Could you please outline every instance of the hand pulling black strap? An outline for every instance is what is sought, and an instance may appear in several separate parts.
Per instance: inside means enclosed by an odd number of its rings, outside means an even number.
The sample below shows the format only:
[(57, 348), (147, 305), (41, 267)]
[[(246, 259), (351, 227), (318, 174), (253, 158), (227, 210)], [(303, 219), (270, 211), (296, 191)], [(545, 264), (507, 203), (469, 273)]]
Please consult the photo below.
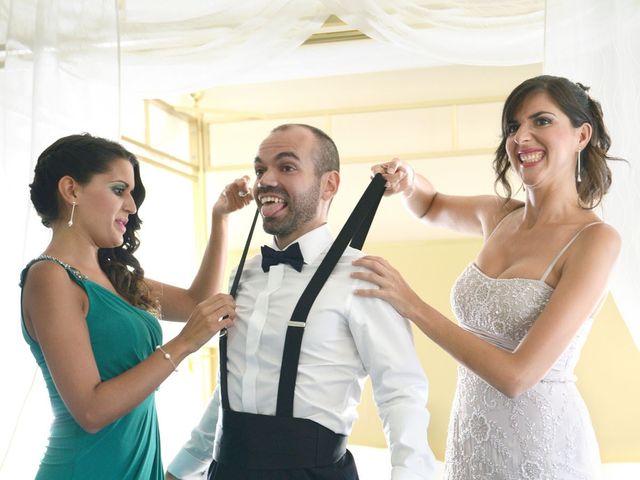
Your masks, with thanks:
[[(291, 321), (286, 333), (278, 392), (276, 416), (292, 417), (295, 386), (302, 339), (308, 314), (317, 296), (349, 243), (353, 248), (361, 249), (385, 189), (385, 181), (381, 174), (376, 174), (355, 207), (301, 296), (292, 314)], [(230, 410), (227, 380), (227, 351), (226, 330), (220, 335), (220, 390), (223, 409)], [(257, 211), (234, 279), (230, 294), (235, 297), (257, 218)]]
[[(220, 381), (220, 388), (221, 402), (224, 409), (230, 410), (227, 385), (228, 370), (227, 369), (227, 330), (223, 329), (220, 333), (219, 340)], [(243, 251), (229, 294), (235, 299), (241, 275), (246, 259), (259, 213), (259, 209), (256, 210), (251, 226)]]

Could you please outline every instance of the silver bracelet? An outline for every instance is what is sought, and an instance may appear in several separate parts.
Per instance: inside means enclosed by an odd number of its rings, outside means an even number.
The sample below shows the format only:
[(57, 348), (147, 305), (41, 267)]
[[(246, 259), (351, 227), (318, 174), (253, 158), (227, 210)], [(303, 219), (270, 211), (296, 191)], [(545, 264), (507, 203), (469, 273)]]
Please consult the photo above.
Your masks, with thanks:
[(170, 362), (174, 369), (174, 373), (178, 371), (177, 367), (172, 358), (171, 354), (167, 352), (163, 349), (161, 345), (157, 345), (155, 350), (158, 350), (163, 353), (164, 358)]

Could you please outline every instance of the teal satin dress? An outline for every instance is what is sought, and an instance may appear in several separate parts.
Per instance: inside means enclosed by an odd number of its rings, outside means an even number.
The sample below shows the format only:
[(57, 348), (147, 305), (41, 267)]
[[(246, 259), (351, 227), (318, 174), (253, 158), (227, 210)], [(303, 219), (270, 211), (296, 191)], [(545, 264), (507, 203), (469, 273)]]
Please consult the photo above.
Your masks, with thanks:
[[(105, 480), (163, 480), (163, 470), (160, 452), (160, 441), (154, 394), (148, 397), (129, 413), (106, 426), (96, 433), (89, 433), (82, 429), (67, 409), (56, 388), (39, 345), (26, 331), (23, 320), (22, 327), (23, 335), (43, 374), (49, 394), (54, 417), (46, 450), (38, 471), (36, 480), (74, 480), (78, 479)], [(30, 266), (39, 261), (53, 261), (66, 270), (72, 280), (85, 290), (89, 301), (89, 310), (86, 318), (92, 348), (101, 379), (104, 381), (119, 375), (141, 362), (154, 352), (156, 345), (162, 344), (162, 332), (159, 322), (152, 314), (131, 305), (115, 294), (87, 278), (72, 267), (52, 257), (42, 256), (30, 262), (21, 273), (21, 288), (25, 282)], [(73, 360), (73, 352), (69, 352), (69, 359)]]

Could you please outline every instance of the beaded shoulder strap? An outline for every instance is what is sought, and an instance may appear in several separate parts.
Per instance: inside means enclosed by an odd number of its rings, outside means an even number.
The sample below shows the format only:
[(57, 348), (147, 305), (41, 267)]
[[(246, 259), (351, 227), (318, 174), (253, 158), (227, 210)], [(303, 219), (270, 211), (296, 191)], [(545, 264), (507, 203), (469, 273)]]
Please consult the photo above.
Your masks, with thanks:
[(41, 261), (49, 261), (53, 262), (57, 264), (66, 270), (68, 274), (78, 281), (82, 281), (88, 278), (80, 272), (80, 271), (66, 263), (55, 257), (48, 255), (40, 255), (40, 256), (30, 261), (23, 270), (21, 274), (20, 283), (20, 287), (22, 288), (26, 280), (27, 274), (32, 265)]

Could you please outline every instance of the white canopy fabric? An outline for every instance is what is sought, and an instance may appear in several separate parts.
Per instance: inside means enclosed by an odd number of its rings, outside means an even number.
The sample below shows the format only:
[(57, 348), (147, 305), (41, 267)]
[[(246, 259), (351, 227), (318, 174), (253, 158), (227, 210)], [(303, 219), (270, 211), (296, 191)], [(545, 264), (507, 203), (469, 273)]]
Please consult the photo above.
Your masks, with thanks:
[(0, 326), (0, 348), (4, 359), (0, 364), (0, 373), (4, 386), (2, 395), (4, 414), (0, 416), (0, 478), (34, 478), (36, 465), (25, 465), (24, 459), (40, 455), (42, 445), (36, 442), (46, 439), (49, 414), (36, 400), (44, 395), (41, 377), (22, 337), (20, 326), (19, 273), (29, 259), (38, 254), (46, 244), (49, 233), (40, 223), (31, 205), (27, 186), (31, 181), (36, 158), (45, 147), (62, 135), (90, 130), (115, 139), (118, 135), (119, 109), (119, 78), (117, 42), (117, 17), (113, 2), (4, 0), (0, 5), (0, 101), (0, 178), (3, 185), (0, 195), (3, 207), (2, 266), (0, 270), (0, 289), (2, 293), (3, 321)]
[[(20, 334), (18, 274), (23, 265), (43, 247), (46, 235), (30, 205), (27, 189), (39, 151), (62, 135), (84, 131), (112, 138), (119, 137), (120, 105), (126, 95), (152, 97), (161, 94), (187, 92), (212, 86), (272, 78), (345, 73), (354, 68), (348, 52), (381, 52), (369, 66), (361, 62), (357, 68), (373, 71), (397, 67), (396, 58), (405, 58), (415, 66), (441, 64), (510, 65), (544, 62), (546, 71), (592, 85), (594, 96), (602, 101), (613, 138), (615, 153), (629, 160), (629, 164), (614, 165), (614, 187), (604, 206), (605, 218), (621, 231), (624, 243), (621, 264), (612, 282), (613, 294), (623, 316), (640, 346), (640, 299), (636, 266), (640, 264), (640, 231), (634, 224), (639, 209), (637, 159), (640, 153), (634, 129), (640, 124), (639, 75), (640, 42), (636, 30), (640, 22), (637, 1), (557, 0), (546, 2), (539, 0), (460, 0), (444, 2), (435, 0), (236, 0), (161, 2), (153, 0), (0, 0), (0, 174), (4, 185), (0, 195), (4, 206), (3, 265), (0, 276), (5, 321), (0, 325), (1, 379), (13, 388), (3, 391), (5, 415), (0, 416), (0, 472), (25, 476), (15, 454), (23, 430), (27, 449), (37, 420), (25, 405), (36, 370)], [(300, 45), (319, 28), (331, 13), (372, 38), (325, 49)], [(304, 65), (305, 49), (313, 52), (313, 66)]]
[(448, 2), (437, 1), (377, 0), (322, 0), (323, 4), (341, 19), (379, 42), (391, 44), (446, 64), (487, 65), (513, 65), (539, 63), (542, 59), (541, 50), (544, 31), (544, 1), (490, 1), (464, 0)]
[[(63, 69), (92, 80), (100, 80), (106, 68), (111, 73), (113, 64), (99, 61), (99, 57), (119, 49), (122, 71), (122, 87), (127, 93), (148, 96), (191, 91), (225, 83), (236, 83), (240, 77), (248, 81), (273, 62), (291, 55), (332, 13), (381, 44), (392, 45), (395, 50), (411, 52), (418, 63), (493, 65), (531, 64), (541, 62), (544, 30), (544, 0), (460, 0), (452, 2), (429, 0), (247, 0), (240, 2), (234, 0), (162, 2), (147, 0), (51, 0), (39, 2), (32, 0), (3, 0), (3, 15), (10, 24), (6, 55), (34, 62), (41, 31), (45, 28), (51, 35), (45, 40)], [(327, 57), (315, 59), (337, 70), (344, 67), (331, 50)], [(85, 69), (87, 63), (98, 68)], [(382, 63), (373, 69), (385, 68)]]
[(640, 38), (637, 33), (640, 22), (640, 4), (635, 0), (617, 0), (611, 3), (595, 0), (563, 0), (548, 2), (547, 11), (545, 56), (544, 68), (547, 73), (565, 76), (591, 87), (590, 94), (601, 102), (607, 126), (612, 140), (611, 154), (626, 159), (628, 163), (611, 162), (613, 177), (611, 190), (603, 202), (603, 219), (617, 229), (623, 240), (619, 262), (611, 280), (611, 290), (617, 306), (634, 338), (636, 345), (640, 348), (640, 236), (640, 178), (638, 130), (640, 122)]

